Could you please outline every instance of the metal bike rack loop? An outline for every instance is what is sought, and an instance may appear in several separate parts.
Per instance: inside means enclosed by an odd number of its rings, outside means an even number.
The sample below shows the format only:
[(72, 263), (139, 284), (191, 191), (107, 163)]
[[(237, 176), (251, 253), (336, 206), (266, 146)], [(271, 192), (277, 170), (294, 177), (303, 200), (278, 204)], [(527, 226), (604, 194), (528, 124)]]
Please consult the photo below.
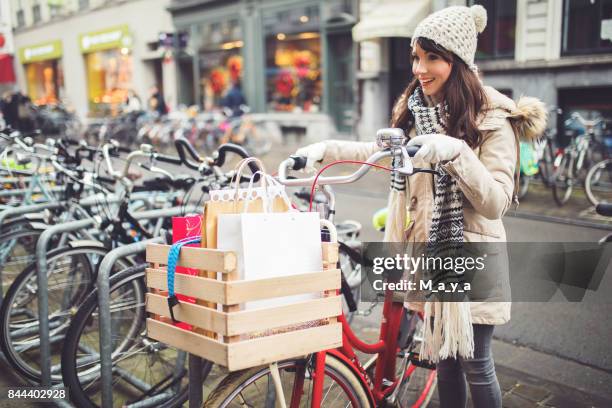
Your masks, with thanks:
[(110, 300), (110, 273), (115, 263), (120, 259), (130, 255), (134, 255), (145, 251), (148, 243), (165, 243), (164, 233), (162, 236), (119, 247), (109, 252), (101, 261), (97, 278), (97, 291), (98, 296), (100, 357), (101, 380), (102, 392), (101, 396), (102, 408), (112, 408), (112, 342), (111, 323)]
[(42, 211), (46, 209), (53, 209), (58, 208), (66, 204), (63, 202), (49, 202), (47, 203), (34, 204), (10, 208), (0, 212), (0, 232), (2, 229), (2, 225), (7, 218), (14, 216), (25, 214), (38, 212)]
[(36, 259), (38, 293), (37, 297), (39, 312), (40, 349), (41, 385), (46, 386), (51, 386), (51, 368), (49, 328), (48, 311), (49, 306), (48, 301), (47, 251), (48, 244), (53, 236), (60, 233), (75, 231), (90, 226), (94, 224), (95, 220), (91, 219), (86, 219), (54, 225), (42, 232), (36, 245)]

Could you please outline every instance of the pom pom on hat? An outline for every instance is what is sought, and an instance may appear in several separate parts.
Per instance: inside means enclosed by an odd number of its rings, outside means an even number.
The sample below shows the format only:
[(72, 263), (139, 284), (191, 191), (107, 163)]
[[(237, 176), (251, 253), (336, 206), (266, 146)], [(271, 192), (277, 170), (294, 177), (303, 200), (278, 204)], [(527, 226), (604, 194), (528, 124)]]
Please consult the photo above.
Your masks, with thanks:
[(470, 11), (473, 17), (476, 29), (478, 33), (482, 33), (486, 27), (487, 23), (487, 13), (485, 8), (481, 5), (475, 5), (470, 7)]

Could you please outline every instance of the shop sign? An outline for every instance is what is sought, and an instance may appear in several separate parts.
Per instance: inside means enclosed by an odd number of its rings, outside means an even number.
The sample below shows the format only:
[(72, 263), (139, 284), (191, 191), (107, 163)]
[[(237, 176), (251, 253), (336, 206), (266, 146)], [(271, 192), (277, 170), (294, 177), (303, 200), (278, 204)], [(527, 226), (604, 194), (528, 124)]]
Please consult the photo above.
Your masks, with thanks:
[(19, 52), (20, 60), (22, 64), (53, 59), (59, 59), (62, 55), (62, 44), (61, 39), (49, 42), (43, 43), (32, 46), (24, 47), (20, 48)]
[(131, 48), (132, 42), (127, 25), (120, 25), (112, 28), (80, 35), (80, 47), (82, 52), (86, 53), (103, 50), (117, 48)]

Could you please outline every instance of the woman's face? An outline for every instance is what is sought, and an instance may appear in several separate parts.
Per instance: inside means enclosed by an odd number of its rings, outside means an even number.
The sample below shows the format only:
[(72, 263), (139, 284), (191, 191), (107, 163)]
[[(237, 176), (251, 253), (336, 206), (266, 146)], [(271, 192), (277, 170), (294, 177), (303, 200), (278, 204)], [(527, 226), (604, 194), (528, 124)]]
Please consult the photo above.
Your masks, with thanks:
[(412, 51), (413, 62), (412, 67), (413, 74), (419, 81), (424, 94), (431, 97), (436, 101), (440, 100), (441, 95), (440, 93), (449, 77), (452, 69), (452, 64), (444, 60), (440, 55), (423, 50), (417, 42)]

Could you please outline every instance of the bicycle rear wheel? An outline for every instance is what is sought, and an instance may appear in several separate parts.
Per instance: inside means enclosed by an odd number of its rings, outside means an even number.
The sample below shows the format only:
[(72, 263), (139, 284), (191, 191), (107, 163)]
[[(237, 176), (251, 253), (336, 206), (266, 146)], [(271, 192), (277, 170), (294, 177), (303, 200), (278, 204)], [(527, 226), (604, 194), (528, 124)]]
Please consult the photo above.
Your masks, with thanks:
[[(65, 335), (75, 311), (93, 287), (98, 264), (109, 251), (103, 247), (68, 246), (49, 252), (47, 256), (48, 280), (47, 292), (48, 302), (49, 335), (51, 346), (51, 378), (53, 382), (61, 382), (59, 362)], [(17, 277), (7, 292), (0, 309), (0, 345), (7, 360), (18, 373), (31, 381), (40, 382), (41, 378), (40, 363), (40, 344), (38, 298), (39, 294), (36, 263), (30, 263)], [(124, 267), (128, 266), (122, 261)]]
[(558, 206), (562, 206), (566, 204), (570, 197), (573, 189), (574, 179), (574, 156), (565, 154), (562, 158), (557, 170), (557, 172), (554, 177), (554, 181), (552, 186), (553, 196)]
[[(276, 393), (269, 366), (262, 366), (235, 372), (226, 377), (209, 396), (204, 404), (204, 408), (255, 407), (275, 407)], [(349, 407), (360, 408), (372, 406), (362, 383), (343, 362), (328, 354), (325, 363), (325, 375), (321, 408)], [(278, 366), (284, 395), (288, 406), (309, 408), (312, 397), (312, 391), (314, 367), (309, 358), (279, 362)]]
[(600, 162), (591, 167), (585, 179), (585, 191), (588, 199), (593, 206), (595, 206), (601, 202), (612, 202), (612, 159), (608, 159)]

